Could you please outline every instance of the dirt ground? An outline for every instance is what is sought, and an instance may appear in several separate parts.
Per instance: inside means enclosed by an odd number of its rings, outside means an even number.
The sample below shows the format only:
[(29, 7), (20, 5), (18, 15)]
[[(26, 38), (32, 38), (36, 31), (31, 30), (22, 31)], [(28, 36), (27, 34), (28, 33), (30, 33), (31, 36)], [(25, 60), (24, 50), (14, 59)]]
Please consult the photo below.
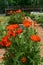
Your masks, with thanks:
[(41, 51), (41, 55), (43, 58), (43, 28), (39, 26), (37, 28), (38, 35), (41, 37), (41, 46), (40, 47)]
[[(41, 51), (41, 55), (43, 58), (43, 28), (39, 26), (36, 28), (36, 29), (38, 33), (38, 34), (41, 38), (41, 46), (40, 47)], [(1, 58), (5, 52), (5, 50), (4, 49), (0, 49), (0, 64), (2, 60)]]

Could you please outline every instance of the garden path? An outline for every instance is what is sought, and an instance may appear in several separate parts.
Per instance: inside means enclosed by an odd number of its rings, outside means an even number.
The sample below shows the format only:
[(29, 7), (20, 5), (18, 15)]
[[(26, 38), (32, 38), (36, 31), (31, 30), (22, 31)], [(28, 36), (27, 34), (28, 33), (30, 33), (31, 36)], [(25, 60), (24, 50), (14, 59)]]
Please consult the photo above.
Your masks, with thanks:
[(41, 52), (41, 56), (43, 56), (43, 28), (40, 26), (37, 27), (38, 34), (41, 38), (41, 47), (40, 45)]

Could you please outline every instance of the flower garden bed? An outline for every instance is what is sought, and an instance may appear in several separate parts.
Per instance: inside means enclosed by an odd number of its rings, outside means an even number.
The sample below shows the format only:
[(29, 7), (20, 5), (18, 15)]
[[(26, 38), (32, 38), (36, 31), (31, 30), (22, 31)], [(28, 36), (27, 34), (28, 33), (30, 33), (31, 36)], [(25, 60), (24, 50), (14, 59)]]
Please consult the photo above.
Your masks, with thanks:
[[(36, 31), (37, 26), (35, 21), (34, 21), (29, 17), (27, 18), (23, 15), (21, 15), (21, 11), (16, 11), (16, 14), (13, 15), (17, 18), (9, 19), (10, 20), (6, 22), (6, 24), (2, 23), (0, 24), (4, 24), (0, 26), (3, 26), (0, 31), (1, 31), (0, 34), (0, 48), (4, 48), (6, 51), (3, 56), (3, 57), (0, 58), (4, 60), (3, 61), (4, 65), (37, 65), (41, 64), (41, 60), (40, 49), (40, 43), (41, 39), (37, 32)], [(19, 21), (17, 22), (21, 21), (22, 18), (22, 20), (21, 24), (23, 25), (18, 25), (20, 24), (16, 22)], [(10, 11), (10, 13), (11, 13), (11, 12)], [(17, 16), (16, 17), (16, 15), (17, 15)], [(20, 17), (21, 16), (23, 17)], [(13, 21), (13, 19), (14, 19), (14, 20)], [(9, 22), (10, 21), (10, 24)], [(3, 29), (3, 27), (4, 27), (4, 28)]]

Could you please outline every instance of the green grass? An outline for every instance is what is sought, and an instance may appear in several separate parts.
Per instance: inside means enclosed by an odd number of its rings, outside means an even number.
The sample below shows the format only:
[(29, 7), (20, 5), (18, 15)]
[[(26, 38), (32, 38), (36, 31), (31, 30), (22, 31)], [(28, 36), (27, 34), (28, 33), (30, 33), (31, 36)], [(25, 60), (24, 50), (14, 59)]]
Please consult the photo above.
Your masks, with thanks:
[(2, 16), (1, 15), (0, 20), (2, 20), (2, 22), (8, 22), (10, 17), (8, 16)]

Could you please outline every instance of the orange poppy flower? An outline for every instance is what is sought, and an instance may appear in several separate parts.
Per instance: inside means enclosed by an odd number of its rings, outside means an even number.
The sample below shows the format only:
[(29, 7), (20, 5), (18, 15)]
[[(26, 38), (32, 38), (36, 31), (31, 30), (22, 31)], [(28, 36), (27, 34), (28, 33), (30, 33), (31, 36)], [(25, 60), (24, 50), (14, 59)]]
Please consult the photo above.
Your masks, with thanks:
[(10, 37), (11, 36), (12, 36), (13, 31), (8, 31), (7, 35)]
[(1, 45), (4, 46), (10, 46), (11, 42), (9, 42), (9, 38), (6, 36), (2, 38)]
[(13, 24), (14, 29), (18, 28), (20, 26), (17, 24)]
[(35, 42), (39, 42), (41, 40), (39, 36), (37, 35), (34, 35), (30, 36), (30, 39)]
[(8, 37), (12, 36), (16, 37), (16, 33), (13, 32), (15, 31), (10, 31), (7, 33)]
[(19, 27), (19, 25), (17, 24), (11, 24), (13, 25), (9, 25), (5, 28), (8, 30), (13, 30)]
[(5, 46), (8, 47), (11, 45), (11, 42), (7, 42)]
[(11, 44), (12, 43), (8, 41), (6, 42), (1, 42), (1, 44), (0, 45), (5, 47), (9, 47)]
[(5, 28), (8, 30), (14, 30), (14, 27), (11, 25), (9, 25)]
[(21, 13), (22, 11), (20, 9), (15, 12), (17, 13)]
[(26, 56), (25, 58), (24, 56), (21, 60), (22, 63), (25, 63), (27, 60)]
[(6, 36), (2, 38), (2, 42), (4, 43), (8, 41), (8, 36)]
[(30, 27), (32, 25), (32, 21), (31, 23), (30, 21), (25, 19), (23, 22), (23, 25), (26, 27)]
[(12, 33), (12, 36), (15, 37), (16, 37), (16, 33)]
[(20, 30), (16, 30), (16, 34), (18, 34), (22, 33), (22, 29), (18, 29)]
[(0, 45), (2, 45), (2, 42), (0, 42)]

